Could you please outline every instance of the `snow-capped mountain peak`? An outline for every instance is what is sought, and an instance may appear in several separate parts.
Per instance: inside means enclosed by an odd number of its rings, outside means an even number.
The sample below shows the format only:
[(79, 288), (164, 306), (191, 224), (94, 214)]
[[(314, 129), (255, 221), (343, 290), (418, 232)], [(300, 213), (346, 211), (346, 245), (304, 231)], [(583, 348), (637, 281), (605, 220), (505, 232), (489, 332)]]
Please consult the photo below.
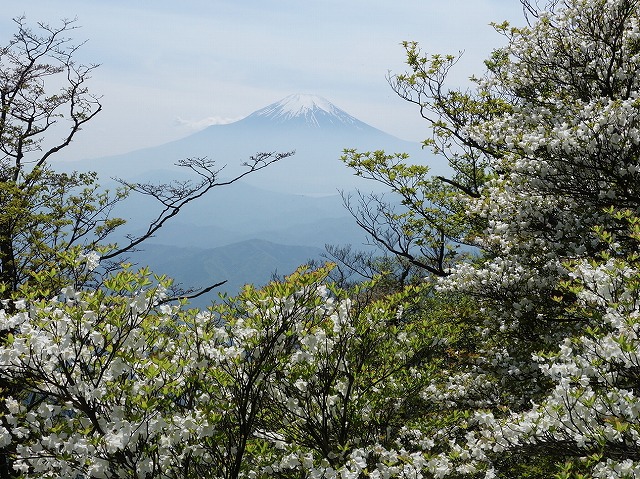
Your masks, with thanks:
[(295, 94), (287, 97), (275, 104), (283, 114), (294, 116), (298, 116), (309, 111), (317, 110), (321, 110), (332, 114), (338, 110), (336, 107), (327, 100), (319, 96), (307, 94)]
[(252, 114), (247, 118), (253, 118), (262, 117), (280, 123), (292, 120), (302, 120), (309, 126), (317, 127), (329, 123), (334, 125), (338, 124), (359, 125), (360, 121), (334, 105), (326, 99), (319, 96), (307, 94), (295, 94), (286, 97), (279, 101), (261, 109)]

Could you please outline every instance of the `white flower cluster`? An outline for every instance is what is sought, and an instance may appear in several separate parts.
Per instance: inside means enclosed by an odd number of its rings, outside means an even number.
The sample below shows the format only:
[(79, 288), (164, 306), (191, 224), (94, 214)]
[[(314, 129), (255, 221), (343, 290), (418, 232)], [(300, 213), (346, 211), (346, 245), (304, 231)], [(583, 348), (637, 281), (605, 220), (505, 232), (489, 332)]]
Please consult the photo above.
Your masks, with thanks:
[[(404, 360), (423, 344), (419, 336), (405, 329), (387, 326), (403, 319), (398, 306), (354, 311), (350, 300), (334, 298), (327, 288), (316, 283), (298, 285), (293, 281), (266, 291), (249, 290), (235, 300), (206, 311), (187, 311), (163, 303), (164, 288), (124, 288), (132, 293), (82, 292), (67, 287), (59, 299), (22, 305), (11, 313), (0, 309), (2, 329), (10, 332), (11, 340), (0, 346), (0, 380), (14, 386), (15, 395), (2, 397), (7, 414), (1, 418), (0, 444), (16, 452), (12, 467), (24, 477), (84, 477), (107, 478), (132, 477), (172, 477), (176, 470), (190, 470), (194, 478), (204, 471), (216, 477), (235, 477), (242, 472), (248, 474), (303, 467), (313, 476), (356, 467), (362, 460), (338, 449), (352, 441), (375, 444), (383, 426), (376, 427), (381, 409), (391, 416), (399, 413), (407, 386), (413, 381), (418, 392), (422, 380), (407, 373)], [(247, 445), (255, 442), (269, 445), (266, 454), (246, 461)], [(131, 279), (126, 271), (107, 283), (113, 286), (121, 276)], [(307, 434), (318, 442), (300, 441)]]
[[(474, 239), (486, 255), (478, 261), (459, 264), (438, 284), (441, 291), (467, 294), (477, 299), (480, 310), (478, 327), (486, 341), (467, 371), (453, 372), (450, 380), (431, 385), (424, 393), (431, 400), (447, 406), (480, 407), (473, 419), (463, 426), (469, 430), (464, 439), (458, 438), (435, 457), (449, 464), (445, 475), (456, 476), (466, 466), (473, 475), (484, 470), (490, 477), (506, 453), (521, 459), (548, 456), (576, 460), (595, 477), (640, 477), (639, 444), (638, 360), (640, 345), (637, 339), (640, 289), (638, 285), (637, 260), (638, 237), (624, 212), (640, 213), (640, 74), (640, 5), (626, 0), (572, 0), (561, 2), (554, 13), (543, 13), (531, 27), (503, 30), (510, 42), (495, 58), (501, 61), (487, 77), (478, 81), (482, 95), (510, 101), (505, 113), (465, 127), (463, 133), (486, 152), (500, 152), (492, 157), (493, 176), (482, 186), (480, 197), (464, 199), (470, 220), (485, 226)], [(482, 383), (487, 394), (477, 396)]]

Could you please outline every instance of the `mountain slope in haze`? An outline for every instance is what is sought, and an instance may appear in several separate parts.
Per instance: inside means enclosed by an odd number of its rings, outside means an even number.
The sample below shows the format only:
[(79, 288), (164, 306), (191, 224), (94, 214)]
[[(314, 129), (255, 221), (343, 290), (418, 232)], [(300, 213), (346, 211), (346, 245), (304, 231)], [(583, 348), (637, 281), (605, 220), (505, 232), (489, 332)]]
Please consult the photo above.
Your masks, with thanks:
[[(280, 152), (295, 151), (295, 155), (245, 178), (246, 183), (265, 189), (285, 193), (303, 195), (334, 195), (337, 190), (374, 189), (381, 191), (381, 187), (372, 182), (357, 177), (339, 160), (345, 148), (355, 148), (363, 151), (384, 150), (388, 152), (409, 153), (413, 162), (422, 163), (430, 159), (430, 155), (419, 144), (398, 139), (355, 118), (321, 97), (310, 95), (292, 95), (259, 110), (239, 121), (223, 125), (214, 125), (184, 138), (162, 145), (112, 157), (75, 162), (73, 167), (97, 171), (101, 177), (121, 176), (125, 179), (155, 170), (165, 171), (167, 175), (176, 170), (175, 163), (178, 159), (192, 157), (208, 157), (221, 166), (227, 165), (221, 173), (224, 177), (234, 176), (246, 170), (240, 165), (257, 152)], [(442, 174), (447, 170), (443, 165), (435, 165), (433, 173)]]
[(142, 265), (152, 264), (155, 270), (167, 275), (183, 288), (202, 288), (224, 280), (228, 281), (207, 295), (190, 301), (193, 306), (206, 307), (219, 293), (236, 294), (247, 282), (260, 286), (270, 281), (274, 275), (288, 275), (311, 259), (319, 259), (323, 250), (319, 248), (300, 246), (288, 246), (272, 243), (268, 241), (253, 239), (215, 248), (204, 249), (198, 248), (182, 248), (155, 244), (145, 245), (135, 256), (136, 263)]
[[(286, 194), (265, 190), (240, 181), (232, 185), (213, 189), (205, 196), (186, 206), (178, 215), (157, 232), (153, 242), (176, 246), (215, 247), (255, 238), (290, 245), (303, 245), (321, 247), (328, 243), (362, 243), (365, 239), (364, 234), (344, 207), (342, 199), (339, 195), (316, 197)], [(114, 216), (125, 218), (128, 224), (121, 228), (122, 233), (142, 233), (145, 226), (161, 209), (161, 205), (153, 199), (145, 196), (134, 194), (113, 211)], [(150, 181), (159, 182), (160, 177), (152, 177)], [(141, 180), (146, 177), (136, 177)]]

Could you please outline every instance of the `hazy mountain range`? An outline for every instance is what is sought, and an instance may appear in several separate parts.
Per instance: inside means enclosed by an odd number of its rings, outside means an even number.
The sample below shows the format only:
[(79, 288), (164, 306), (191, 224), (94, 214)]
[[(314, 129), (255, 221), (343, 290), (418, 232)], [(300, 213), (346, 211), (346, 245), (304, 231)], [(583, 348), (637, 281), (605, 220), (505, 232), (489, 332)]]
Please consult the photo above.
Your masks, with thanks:
[[(384, 191), (380, 185), (355, 176), (340, 160), (344, 148), (356, 148), (362, 151), (380, 150), (409, 153), (414, 162), (433, 162), (433, 158), (416, 143), (401, 140), (364, 123), (322, 98), (311, 95), (292, 95), (233, 123), (212, 126), (179, 140), (122, 155), (70, 163), (74, 169), (97, 171), (104, 185), (111, 176), (133, 181), (162, 183), (187, 177), (185, 172), (174, 165), (178, 159), (193, 157), (209, 157), (222, 167), (221, 177), (229, 177), (243, 171), (241, 163), (257, 152), (282, 152), (296, 150), (294, 155), (246, 177), (241, 182), (211, 191), (207, 196), (192, 204), (133, 257), (138, 263), (150, 265), (154, 271), (167, 274), (187, 286), (204, 285), (226, 279), (225, 291), (233, 293), (245, 282), (261, 284), (270, 279), (272, 273), (287, 274), (310, 258), (317, 258), (327, 244), (353, 244), (356, 248), (366, 242), (366, 237), (343, 206), (339, 191)], [(127, 232), (134, 232), (157, 207), (149, 198), (130, 197), (116, 213), (128, 220)], [(446, 171), (444, 167), (433, 169), (438, 175)]]

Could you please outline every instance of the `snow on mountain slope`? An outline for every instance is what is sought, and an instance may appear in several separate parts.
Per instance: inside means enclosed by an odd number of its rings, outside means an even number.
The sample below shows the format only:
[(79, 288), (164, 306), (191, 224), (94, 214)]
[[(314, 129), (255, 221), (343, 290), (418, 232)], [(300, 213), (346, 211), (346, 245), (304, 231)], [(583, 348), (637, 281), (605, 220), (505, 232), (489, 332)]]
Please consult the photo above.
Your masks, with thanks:
[(293, 94), (277, 102), (267, 106), (251, 114), (248, 118), (264, 117), (272, 121), (280, 122), (284, 122), (302, 118), (308, 126), (319, 127), (326, 123), (358, 126), (362, 124), (359, 120), (337, 107), (327, 100), (319, 96), (307, 94)]

